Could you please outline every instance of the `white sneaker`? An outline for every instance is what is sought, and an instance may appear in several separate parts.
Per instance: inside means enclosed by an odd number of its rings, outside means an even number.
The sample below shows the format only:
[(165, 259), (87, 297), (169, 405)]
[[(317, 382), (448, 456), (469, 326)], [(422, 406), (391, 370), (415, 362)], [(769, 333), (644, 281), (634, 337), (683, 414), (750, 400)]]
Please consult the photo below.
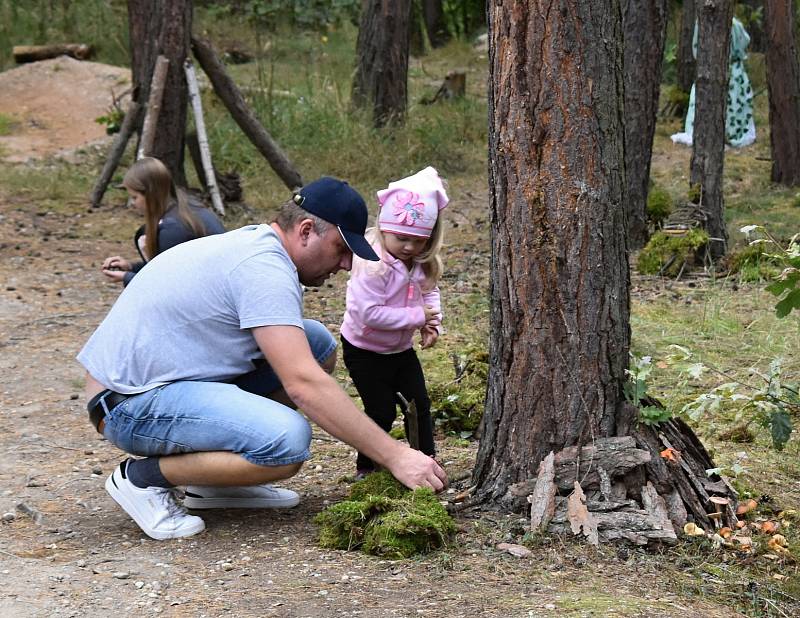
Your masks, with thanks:
[(184, 504), (187, 508), (196, 509), (223, 508), (289, 508), (299, 504), (300, 497), (296, 492), (286, 489), (278, 488), (268, 484), (254, 486), (230, 487), (186, 486)]
[(172, 488), (149, 487), (144, 489), (136, 487), (125, 476), (126, 461), (120, 464), (108, 478), (104, 486), (110, 495), (133, 519), (146, 534), (152, 538), (159, 540), (188, 537), (205, 530), (205, 523), (200, 517), (189, 515), (176, 499), (176, 490)]

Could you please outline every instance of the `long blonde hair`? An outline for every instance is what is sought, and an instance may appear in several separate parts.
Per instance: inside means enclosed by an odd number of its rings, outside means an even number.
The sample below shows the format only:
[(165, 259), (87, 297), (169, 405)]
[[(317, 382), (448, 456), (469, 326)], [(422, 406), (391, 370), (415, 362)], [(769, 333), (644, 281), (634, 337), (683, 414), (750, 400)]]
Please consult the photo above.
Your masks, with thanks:
[[(412, 259), (414, 262), (420, 264), (425, 277), (425, 284), (423, 290), (425, 292), (431, 291), (437, 284), (442, 275), (443, 265), (440, 254), (443, 243), (443, 226), (441, 222), (441, 215), (437, 219), (429, 238), (422, 253)], [(383, 253), (387, 253), (384, 238), (384, 232), (380, 231), (377, 226), (368, 231), (368, 240), (373, 243), (375, 238), (379, 243)]]
[(125, 174), (122, 184), (128, 189), (141, 193), (145, 198), (145, 231), (146, 237), (145, 252), (150, 260), (158, 254), (158, 223), (173, 205), (177, 210), (177, 217), (198, 237), (206, 236), (206, 230), (202, 220), (193, 213), (184, 192), (173, 184), (170, 170), (159, 160), (152, 157), (144, 157), (134, 163)]

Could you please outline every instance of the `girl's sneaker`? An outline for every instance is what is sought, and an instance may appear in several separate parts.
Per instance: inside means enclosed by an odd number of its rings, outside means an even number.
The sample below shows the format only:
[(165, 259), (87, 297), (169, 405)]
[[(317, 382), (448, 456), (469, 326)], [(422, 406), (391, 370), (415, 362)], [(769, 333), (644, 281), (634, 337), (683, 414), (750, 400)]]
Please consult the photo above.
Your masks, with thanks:
[(374, 473), (376, 470), (372, 468), (366, 469), (368, 468), (361, 468), (356, 470), (355, 480), (358, 481), (363, 479), (370, 474)]

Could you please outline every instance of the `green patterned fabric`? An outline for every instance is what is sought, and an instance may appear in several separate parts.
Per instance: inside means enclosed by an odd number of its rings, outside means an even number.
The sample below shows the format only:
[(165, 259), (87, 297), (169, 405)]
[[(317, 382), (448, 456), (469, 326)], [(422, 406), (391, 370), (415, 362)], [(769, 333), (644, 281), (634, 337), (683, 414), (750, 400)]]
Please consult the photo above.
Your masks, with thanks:
[[(730, 68), (729, 85), (726, 106), (726, 142), (732, 146), (740, 147), (752, 144), (756, 137), (752, 105), (753, 93), (744, 63), (750, 38), (740, 21), (734, 17), (732, 21), (729, 55)], [(691, 145), (695, 112), (695, 85), (693, 84), (691, 90), (685, 125), (684, 133), (679, 133), (672, 136), (673, 142)], [(693, 49), (695, 57), (697, 52), (698, 29), (695, 23)]]

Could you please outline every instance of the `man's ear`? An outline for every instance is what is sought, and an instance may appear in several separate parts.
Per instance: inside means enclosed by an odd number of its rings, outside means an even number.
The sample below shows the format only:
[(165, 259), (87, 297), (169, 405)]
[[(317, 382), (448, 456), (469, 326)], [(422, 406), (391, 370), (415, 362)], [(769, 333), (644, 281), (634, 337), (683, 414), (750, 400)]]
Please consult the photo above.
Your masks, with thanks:
[(305, 245), (308, 241), (310, 234), (315, 230), (314, 222), (310, 219), (303, 219), (298, 223), (297, 228), (298, 235), (302, 243)]

